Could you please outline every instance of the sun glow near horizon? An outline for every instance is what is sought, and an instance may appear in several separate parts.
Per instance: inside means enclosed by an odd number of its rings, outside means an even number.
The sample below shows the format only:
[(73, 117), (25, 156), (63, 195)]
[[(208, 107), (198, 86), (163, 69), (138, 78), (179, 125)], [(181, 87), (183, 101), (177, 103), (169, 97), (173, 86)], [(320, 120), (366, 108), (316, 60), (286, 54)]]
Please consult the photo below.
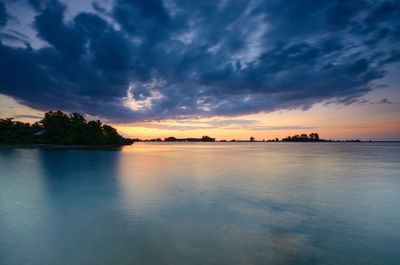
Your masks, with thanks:
[[(154, 121), (148, 121), (125, 123), (118, 123), (96, 116), (86, 115), (88, 119), (100, 119), (110, 124), (126, 137), (145, 139), (163, 138), (171, 136), (180, 138), (209, 136), (214, 137), (218, 140), (247, 140), (252, 136), (258, 140), (280, 138), (296, 134), (318, 132), (323, 139), (345, 140), (349, 139), (372, 140), (400, 140), (400, 98), (395, 89), (389, 91), (392, 95), (391, 100), (366, 100), (359, 103), (346, 105), (321, 103), (316, 104), (307, 110), (297, 109), (275, 111), (271, 112), (236, 116), (217, 116), (205, 118), (168, 119)], [(44, 112), (29, 107), (8, 96), (0, 94), (0, 118), (13, 118), (20, 121), (32, 123), (41, 119)], [(372, 94), (371, 98), (378, 97)]]
[[(120, 124), (110, 122), (120, 133), (127, 137), (143, 139), (165, 138), (170, 136), (181, 137), (199, 137), (206, 135), (217, 138), (217, 140), (247, 140), (252, 136), (258, 140), (280, 138), (296, 134), (318, 132), (323, 139), (332, 139), (343, 140), (350, 139), (373, 140), (400, 140), (400, 115), (399, 110), (400, 104), (396, 103), (388, 104), (372, 103), (348, 105), (338, 105), (334, 104), (328, 105), (320, 103), (307, 110), (284, 110), (257, 114), (245, 115), (234, 117), (215, 117), (192, 119), (150, 121)], [(9, 97), (0, 95), (0, 101), (3, 108), (1, 114), (2, 118), (11, 117), (26, 122), (34, 122), (40, 119), (43, 112), (35, 110), (21, 104)], [(96, 117), (88, 116), (92, 118), (102, 118)]]
[(388, 105), (374, 105), (330, 106), (319, 104), (308, 110), (295, 110), (279, 111), (235, 117), (219, 117), (179, 120), (152, 121), (127, 124), (113, 124), (117, 129), (126, 136), (143, 139), (162, 138), (171, 136), (180, 137), (200, 137), (204, 135), (215, 137), (219, 140), (229, 140), (234, 139), (247, 140), (252, 136), (258, 140), (280, 138), (291, 135), (316, 131), (325, 139), (336, 139), (341, 140), (350, 139), (373, 140), (400, 140), (400, 116), (397, 110), (398, 106)]

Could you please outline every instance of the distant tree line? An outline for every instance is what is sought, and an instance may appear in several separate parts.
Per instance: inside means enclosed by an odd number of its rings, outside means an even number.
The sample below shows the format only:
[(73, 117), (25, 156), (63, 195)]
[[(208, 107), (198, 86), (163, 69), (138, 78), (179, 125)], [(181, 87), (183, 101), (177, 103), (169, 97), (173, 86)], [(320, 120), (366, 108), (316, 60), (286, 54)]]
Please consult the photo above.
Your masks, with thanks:
[(214, 142), (217, 140), (214, 138), (212, 138), (208, 136), (204, 136), (200, 138), (182, 138), (168, 137), (164, 139), (164, 142)]
[(216, 139), (208, 136), (203, 136), (200, 138), (178, 138), (171, 136), (172, 137), (167, 137), (163, 139), (159, 138), (147, 139), (137, 139), (139, 138), (133, 139), (136, 142), (216, 142)]
[(0, 144), (42, 144), (65, 145), (119, 145), (132, 144), (133, 140), (121, 136), (116, 129), (97, 120), (87, 121), (84, 116), (78, 113), (66, 114), (60, 111), (50, 111), (45, 114), (43, 119), (32, 124), (13, 120), (12, 118), (0, 119)]
[(318, 133), (310, 133), (309, 135), (305, 134), (296, 135), (292, 136), (288, 136), (288, 137), (282, 139), (283, 142), (313, 142), (324, 141), (320, 139)]

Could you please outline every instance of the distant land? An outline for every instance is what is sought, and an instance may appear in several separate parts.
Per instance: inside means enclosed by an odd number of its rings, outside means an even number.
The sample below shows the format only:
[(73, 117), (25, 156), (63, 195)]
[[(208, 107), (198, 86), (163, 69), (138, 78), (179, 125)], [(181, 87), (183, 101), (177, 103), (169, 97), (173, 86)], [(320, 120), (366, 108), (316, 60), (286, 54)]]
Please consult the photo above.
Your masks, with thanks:
[(126, 145), (130, 145), (136, 142), (311, 142), (386, 142), (384, 141), (362, 141), (358, 139), (340, 140), (321, 139), (318, 133), (314, 132), (307, 134), (299, 134), (282, 138), (266, 139), (258, 140), (251, 136), (248, 140), (240, 140), (236, 139), (226, 140), (216, 140), (216, 138), (205, 136), (198, 138), (189, 137), (185, 138), (168, 137), (163, 139), (159, 138), (149, 139), (137, 139), (126, 138), (119, 134), (116, 129), (111, 126), (104, 124), (99, 120), (91, 121), (87, 121), (82, 114), (76, 113), (67, 114), (60, 111), (50, 111), (45, 113), (43, 119), (32, 124), (13, 120), (12, 118), (0, 119), (0, 146), (4, 146), (13, 147), (17, 146), (36, 147), (95, 147), (116, 147)]
[(45, 147), (64, 147), (68, 146), (79, 147), (112, 147), (133, 144), (134, 140), (121, 136), (116, 129), (108, 125), (104, 124), (99, 120), (93, 121), (87, 121), (82, 114), (76, 113), (66, 114), (60, 111), (50, 111), (45, 114), (43, 119), (32, 124), (13, 120), (12, 118), (0, 119), (0, 146), (22, 146)]
[(286, 137), (281, 139), (279, 138), (258, 140), (251, 136), (248, 140), (241, 140), (237, 139), (225, 140), (226, 139), (217, 140), (214, 138), (207, 136), (203, 136), (200, 138), (177, 138), (172, 136), (164, 138), (142, 139), (136, 138), (131, 140), (135, 142), (400, 142), (398, 141), (374, 141), (370, 140), (368, 141), (364, 141), (357, 139), (339, 140), (325, 139), (321, 139), (318, 133), (313, 132), (309, 134), (299, 134), (291, 136)]

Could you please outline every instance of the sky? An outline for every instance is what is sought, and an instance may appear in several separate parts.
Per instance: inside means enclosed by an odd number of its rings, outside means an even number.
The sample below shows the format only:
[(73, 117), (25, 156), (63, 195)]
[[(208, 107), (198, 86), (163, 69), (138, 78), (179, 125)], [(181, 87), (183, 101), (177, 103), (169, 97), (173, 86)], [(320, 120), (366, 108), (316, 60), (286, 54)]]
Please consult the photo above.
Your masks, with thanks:
[(207, 135), (221, 139), (248, 139), (251, 135), (260, 140), (316, 131), (325, 139), (400, 140), (400, 2), (396, 0), (381, 1), (357, 0), (350, 1), (276, 0), (207, 0), (199, 1), (177, 0), (68, 0), (0, 0), (0, 117), (13, 117), (18, 120), (35, 121), (46, 111), (59, 109), (68, 112), (80, 112), (94, 119), (100, 119), (115, 126), (122, 134), (132, 137), (151, 138), (172, 136), (183, 137), (197, 137)]

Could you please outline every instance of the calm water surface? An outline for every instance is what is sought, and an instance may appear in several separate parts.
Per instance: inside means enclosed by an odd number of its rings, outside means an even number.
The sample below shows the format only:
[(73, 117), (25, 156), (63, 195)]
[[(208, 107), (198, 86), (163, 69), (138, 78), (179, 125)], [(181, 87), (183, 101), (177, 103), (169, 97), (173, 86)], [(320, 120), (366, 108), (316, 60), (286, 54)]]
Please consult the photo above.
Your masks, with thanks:
[(361, 264), (400, 264), (400, 144), (366, 143), (236, 143), (148, 144), (143, 143), (117, 150), (0, 149), (0, 264), (5, 265), (118, 264), (230, 264)]

